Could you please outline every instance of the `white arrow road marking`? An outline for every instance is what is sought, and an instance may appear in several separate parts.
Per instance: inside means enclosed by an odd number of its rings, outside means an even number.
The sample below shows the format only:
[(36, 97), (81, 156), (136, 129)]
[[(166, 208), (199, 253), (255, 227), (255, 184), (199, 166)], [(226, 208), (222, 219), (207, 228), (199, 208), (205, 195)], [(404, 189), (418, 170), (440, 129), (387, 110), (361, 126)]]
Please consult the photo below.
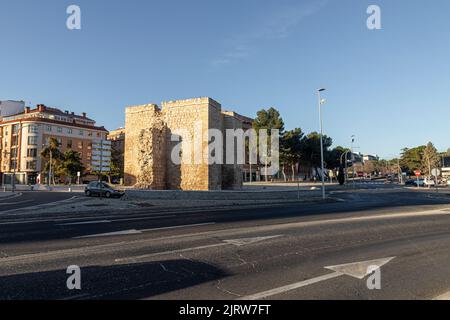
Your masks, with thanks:
[(239, 298), (238, 300), (259, 300), (290, 291), (313, 284), (346, 275), (360, 279), (362, 279), (369, 274), (368, 272), (368, 267), (373, 266), (381, 267), (396, 257), (389, 257), (391, 258), (386, 258), (366, 261), (333, 266), (325, 267), (326, 269), (335, 270), (335, 272), (321, 276), (291, 284), (277, 288), (265, 291), (251, 295)]
[(239, 246), (254, 244), (254, 243), (259, 242), (270, 239), (281, 237), (281, 235), (276, 235), (274, 236), (259, 237), (251, 238), (237, 239), (229, 240), (225, 240), (221, 243), (209, 245), (194, 247), (175, 250), (160, 252), (138, 256), (118, 259), (115, 259), (115, 262), (135, 261), (138, 260), (146, 259), (158, 256), (176, 254), (186, 252), (212, 248), (226, 246), (230, 245)]
[(247, 238), (230, 240), (224, 240), (224, 242), (238, 246), (248, 245), (254, 243), (270, 239), (276, 238), (282, 236), (280, 235), (276, 235), (272, 236), (261, 237)]
[(116, 232), (106, 233), (91, 235), (76, 237), (73, 238), (75, 239), (93, 238), (95, 237), (105, 237), (123, 235), (128, 235), (141, 234), (142, 232), (135, 229), (131, 229), (131, 230), (118, 231)]
[(446, 301), (450, 300), (450, 291), (448, 292), (446, 292), (446, 293), (434, 298), (433, 300), (437, 300)]
[(327, 269), (338, 272), (342, 274), (350, 276), (361, 280), (371, 273), (370, 272), (369, 266), (376, 266), (380, 268), (395, 258), (396, 257), (390, 257), (388, 258), (378, 259), (374, 260), (358, 262), (324, 267)]

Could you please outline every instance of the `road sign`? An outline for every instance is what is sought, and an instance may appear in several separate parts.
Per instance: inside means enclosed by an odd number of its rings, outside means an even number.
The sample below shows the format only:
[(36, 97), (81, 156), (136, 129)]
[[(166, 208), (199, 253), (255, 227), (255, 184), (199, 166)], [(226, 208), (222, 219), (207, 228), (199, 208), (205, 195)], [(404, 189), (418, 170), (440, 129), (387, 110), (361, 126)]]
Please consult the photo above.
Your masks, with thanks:
[(415, 170), (414, 173), (417, 177), (421, 176), (421, 171), (419, 170)]
[(440, 175), (441, 173), (442, 172), (438, 169), (437, 168), (433, 169), (431, 173), (432, 173), (432, 175), (436, 177)]

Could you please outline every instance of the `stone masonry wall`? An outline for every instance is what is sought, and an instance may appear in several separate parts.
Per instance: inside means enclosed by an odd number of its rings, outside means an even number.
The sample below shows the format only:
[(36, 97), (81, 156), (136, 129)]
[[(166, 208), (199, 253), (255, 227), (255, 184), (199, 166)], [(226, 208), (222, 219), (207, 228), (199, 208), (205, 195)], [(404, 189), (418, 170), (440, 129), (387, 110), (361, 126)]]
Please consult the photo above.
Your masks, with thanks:
[[(222, 114), (221, 105), (209, 97), (166, 102), (162, 103), (162, 111), (155, 104), (126, 108), (125, 170), (125, 185), (144, 189), (193, 190), (207, 190), (236, 189), (242, 187), (242, 177), (241, 168), (235, 165), (227, 166), (219, 164), (207, 164), (209, 145), (204, 137), (208, 137), (208, 128), (214, 128), (223, 131), (225, 126), (232, 128), (241, 127), (241, 122), (233, 117), (228, 118)], [(184, 148), (183, 140), (198, 141), (202, 151), (203, 158), (196, 164), (193, 149), (190, 163), (177, 164), (172, 161), (171, 154), (174, 146), (181, 142), (171, 142), (172, 135), (181, 136), (182, 152), (184, 156), (189, 155), (189, 150)], [(196, 136), (195, 132), (201, 126), (201, 136)]]
[(166, 189), (166, 168), (165, 163), (166, 161), (165, 128), (160, 110), (156, 105), (144, 105), (126, 109), (126, 124), (127, 132), (125, 138), (125, 166), (124, 164), (125, 177), (124, 181), (126, 185), (154, 189)]
[[(222, 189), (231, 189), (235, 190), (241, 188), (243, 184), (243, 178), (242, 174), (243, 166), (242, 164), (237, 164), (237, 139), (235, 139), (235, 146), (234, 150), (228, 150), (228, 152), (233, 152), (235, 161), (234, 164), (228, 164), (225, 163), (222, 167), (222, 175), (223, 179), (222, 184)], [(226, 134), (226, 129), (243, 129), (243, 125), (241, 121), (237, 118), (233, 112), (224, 112), (222, 115), (223, 119), (224, 131), (224, 158), (226, 154), (227, 137)], [(226, 158), (223, 160), (226, 161)]]

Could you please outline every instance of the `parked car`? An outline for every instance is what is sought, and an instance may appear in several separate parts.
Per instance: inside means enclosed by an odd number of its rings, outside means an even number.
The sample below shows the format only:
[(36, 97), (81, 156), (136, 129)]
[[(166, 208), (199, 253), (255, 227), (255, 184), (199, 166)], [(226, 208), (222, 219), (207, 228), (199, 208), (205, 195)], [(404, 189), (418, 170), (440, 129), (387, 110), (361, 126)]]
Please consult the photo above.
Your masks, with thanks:
[(124, 194), (124, 192), (116, 189), (104, 182), (100, 183), (101, 182), (93, 181), (95, 182), (90, 182), (85, 188), (85, 195), (89, 197), (92, 196), (103, 196), (107, 198), (118, 197), (122, 197)]
[(434, 186), (435, 186), (435, 180), (431, 179), (428, 179), (428, 178), (424, 180), (424, 185), (426, 186), (431, 186), (429, 187)]
[(418, 179), (420, 180), (414, 179), (410, 179), (405, 182), (405, 185), (409, 185), (416, 186), (417, 188), (418, 184), (420, 186), (424, 186), (425, 183), (423, 179)]

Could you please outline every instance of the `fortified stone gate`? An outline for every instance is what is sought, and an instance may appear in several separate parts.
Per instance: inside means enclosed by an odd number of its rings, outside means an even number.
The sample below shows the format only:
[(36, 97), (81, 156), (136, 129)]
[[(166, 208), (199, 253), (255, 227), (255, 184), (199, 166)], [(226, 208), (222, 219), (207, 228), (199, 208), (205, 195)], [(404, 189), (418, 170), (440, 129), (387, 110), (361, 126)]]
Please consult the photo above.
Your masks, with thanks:
[[(223, 112), (219, 103), (210, 98), (193, 99), (165, 102), (162, 105), (162, 109), (154, 104), (126, 108), (125, 169), (125, 185), (143, 189), (164, 190), (209, 190), (238, 189), (242, 187), (242, 165), (234, 164), (210, 164), (205, 161), (196, 162), (194, 152), (192, 152), (192, 161), (177, 164), (172, 161), (172, 153), (179, 151), (182, 156), (193, 150), (183, 150), (184, 146), (182, 139), (199, 139), (198, 144), (205, 153), (211, 151), (208, 136), (209, 129), (217, 129), (223, 133), (223, 156), (225, 161), (226, 129), (245, 129), (244, 118), (247, 124), (249, 119), (232, 112)], [(177, 135), (181, 130), (185, 134), (181, 136)], [(178, 137), (180, 141), (174, 141), (173, 137)], [(179, 150), (173, 148), (181, 146)]]

